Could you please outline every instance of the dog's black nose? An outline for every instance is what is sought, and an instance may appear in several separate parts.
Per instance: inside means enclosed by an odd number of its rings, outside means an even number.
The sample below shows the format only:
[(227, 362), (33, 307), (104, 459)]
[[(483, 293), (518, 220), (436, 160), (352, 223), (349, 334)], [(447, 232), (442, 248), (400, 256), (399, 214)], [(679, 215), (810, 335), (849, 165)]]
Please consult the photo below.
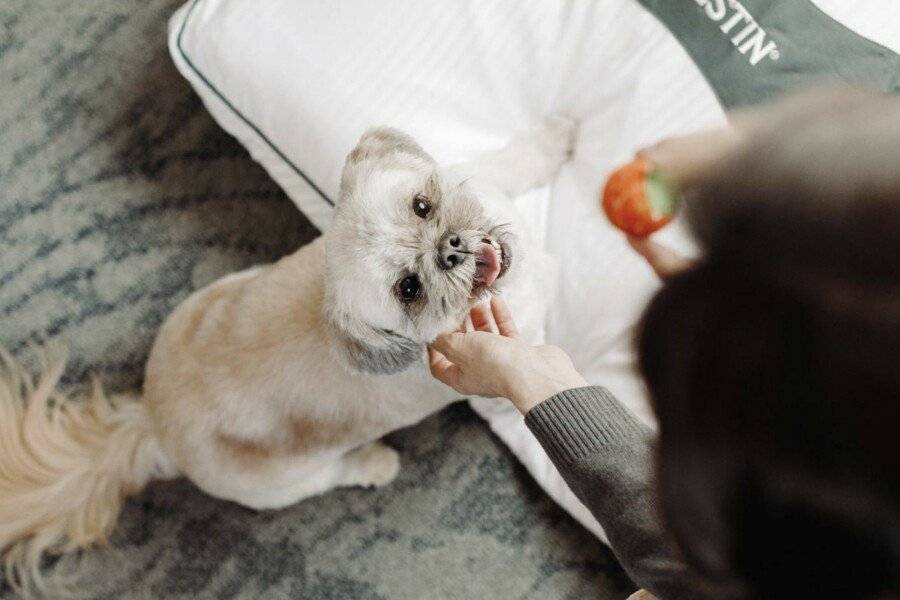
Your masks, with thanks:
[(454, 268), (465, 261), (467, 252), (463, 246), (461, 238), (457, 234), (451, 233), (444, 236), (439, 244), (438, 253), (438, 264), (442, 269), (449, 270)]

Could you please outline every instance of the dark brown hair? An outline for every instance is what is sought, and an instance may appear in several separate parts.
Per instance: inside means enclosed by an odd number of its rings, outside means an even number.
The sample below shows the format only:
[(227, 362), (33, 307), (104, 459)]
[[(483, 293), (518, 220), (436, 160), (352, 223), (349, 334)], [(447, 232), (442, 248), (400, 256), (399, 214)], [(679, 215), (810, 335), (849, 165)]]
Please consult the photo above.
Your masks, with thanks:
[(647, 309), (639, 338), (640, 365), (650, 388), (660, 427), (657, 455), (657, 484), (664, 521), (684, 556), (716, 598), (766, 599), (791, 598), (893, 598), (900, 594), (900, 104), (896, 98), (852, 92), (846, 100), (823, 103), (756, 136), (695, 188), (687, 201), (689, 221), (706, 252), (696, 267), (668, 282)]

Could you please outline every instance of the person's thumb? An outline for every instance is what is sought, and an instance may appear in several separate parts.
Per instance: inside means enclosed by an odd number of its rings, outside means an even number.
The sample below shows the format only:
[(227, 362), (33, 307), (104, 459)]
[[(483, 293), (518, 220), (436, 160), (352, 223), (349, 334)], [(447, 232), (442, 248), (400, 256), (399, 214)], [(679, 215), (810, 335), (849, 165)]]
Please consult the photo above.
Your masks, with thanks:
[(431, 346), (446, 357), (450, 361), (456, 363), (466, 358), (465, 348), (466, 346), (466, 336), (472, 334), (466, 334), (456, 332), (439, 335), (432, 343)]

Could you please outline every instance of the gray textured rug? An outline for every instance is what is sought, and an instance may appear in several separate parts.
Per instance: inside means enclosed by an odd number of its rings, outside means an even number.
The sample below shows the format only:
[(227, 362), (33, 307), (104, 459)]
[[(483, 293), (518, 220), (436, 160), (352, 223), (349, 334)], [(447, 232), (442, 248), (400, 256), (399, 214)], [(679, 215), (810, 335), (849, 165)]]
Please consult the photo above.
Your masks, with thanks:
[[(228, 272), (281, 257), (317, 234), (263, 171), (211, 119), (172, 66), (164, 47), (165, 22), (180, 0), (97, 0), (89, 3), (52, 0), (2, 0), (0, 12), (0, 343), (24, 357), (31, 342), (62, 340), (72, 352), (66, 380), (77, 383), (93, 370), (114, 390), (140, 386), (142, 366), (156, 330), (166, 314), (191, 291)], [(92, 552), (86, 557), (102, 598), (624, 598), (632, 588), (608, 550), (552, 503), (467, 407), (456, 405), (417, 426), (391, 435), (388, 441), (400, 449), (404, 466), (398, 481), (382, 490), (339, 490), (282, 511), (257, 513), (206, 497), (184, 480), (154, 485), (129, 502), (113, 541), (118, 557)]]

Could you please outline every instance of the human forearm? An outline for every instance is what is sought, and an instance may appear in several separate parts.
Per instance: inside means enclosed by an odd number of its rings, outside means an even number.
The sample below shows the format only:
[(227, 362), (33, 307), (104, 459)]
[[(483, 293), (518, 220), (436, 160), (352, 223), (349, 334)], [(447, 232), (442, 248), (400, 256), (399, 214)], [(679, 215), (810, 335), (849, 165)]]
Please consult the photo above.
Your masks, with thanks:
[(594, 515), (606, 532), (615, 553), (633, 580), (665, 600), (691, 597), (684, 564), (676, 558), (663, 533), (655, 504), (652, 483), (651, 431), (626, 410), (607, 390), (597, 387), (583, 387), (562, 392), (535, 406), (526, 416), (526, 422), (571, 488)]

